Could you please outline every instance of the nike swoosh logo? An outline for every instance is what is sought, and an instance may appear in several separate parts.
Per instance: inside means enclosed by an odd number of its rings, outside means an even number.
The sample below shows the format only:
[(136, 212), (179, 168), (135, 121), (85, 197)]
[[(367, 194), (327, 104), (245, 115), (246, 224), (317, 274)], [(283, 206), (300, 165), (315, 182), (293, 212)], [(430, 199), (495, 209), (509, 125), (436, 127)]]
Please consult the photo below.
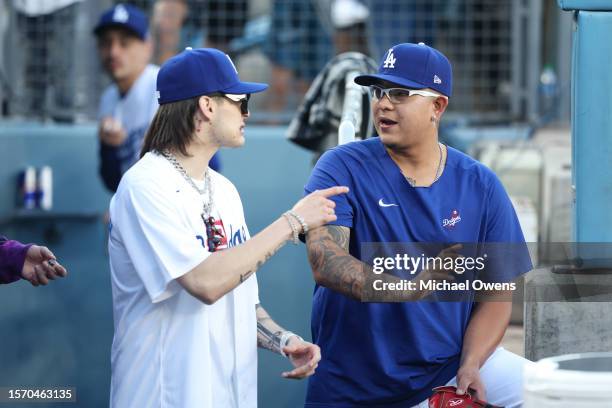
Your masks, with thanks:
[(392, 203), (388, 204), (384, 203), (382, 198), (378, 201), (379, 206), (383, 207), (387, 207), (398, 206), (397, 204)]

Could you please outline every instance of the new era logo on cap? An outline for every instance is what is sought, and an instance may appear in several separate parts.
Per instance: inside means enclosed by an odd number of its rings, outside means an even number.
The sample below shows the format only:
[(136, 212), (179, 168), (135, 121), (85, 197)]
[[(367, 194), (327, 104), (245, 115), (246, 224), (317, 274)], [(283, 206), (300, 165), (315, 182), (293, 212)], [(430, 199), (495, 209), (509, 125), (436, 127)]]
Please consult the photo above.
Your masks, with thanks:
[(411, 43), (403, 43), (394, 46), (387, 52), (382, 61), (376, 74), (356, 76), (355, 82), (360, 85), (366, 86), (378, 84), (383, 80), (403, 87), (414, 89), (421, 89), (430, 88), (450, 98), (452, 91), (452, 69), (449, 60), (439, 51), (422, 43), (415, 44)]

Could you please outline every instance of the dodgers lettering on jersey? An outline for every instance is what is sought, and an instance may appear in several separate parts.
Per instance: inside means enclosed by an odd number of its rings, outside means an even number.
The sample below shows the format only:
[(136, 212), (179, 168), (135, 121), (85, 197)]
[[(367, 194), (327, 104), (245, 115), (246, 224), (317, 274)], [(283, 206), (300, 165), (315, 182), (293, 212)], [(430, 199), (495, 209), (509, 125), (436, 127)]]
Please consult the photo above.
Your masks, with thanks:
[(233, 227), (234, 226), (230, 225), (230, 231), (229, 236), (230, 238), (229, 243), (229, 247), (234, 247), (246, 241), (246, 232), (244, 226), (241, 227), (235, 231), (234, 232)]
[[(433, 387), (446, 384), (457, 372), (464, 335), (472, 310), (472, 302), (436, 302), (364, 303), (349, 298), (333, 290), (316, 285), (313, 296), (311, 329), (314, 341), (321, 347), (323, 358), (308, 385), (306, 408), (314, 408), (362, 406), (409, 407), (426, 399)], [(348, 227), (351, 231), (349, 250), (354, 257), (363, 261), (362, 243), (403, 242), (407, 243), (500, 242), (524, 243), (522, 232), (510, 201), (497, 177), (486, 167), (455, 149), (449, 148), (444, 170), (440, 178), (430, 187), (411, 187), (396, 164), (391, 158), (378, 137), (337, 147), (325, 153), (315, 167), (305, 189), (306, 193), (344, 184), (350, 188), (349, 194), (330, 197), (336, 204), (337, 221), (331, 224)], [(526, 247), (499, 280), (508, 280), (532, 269)], [(389, 64), (393, 63), (389, 52)]]

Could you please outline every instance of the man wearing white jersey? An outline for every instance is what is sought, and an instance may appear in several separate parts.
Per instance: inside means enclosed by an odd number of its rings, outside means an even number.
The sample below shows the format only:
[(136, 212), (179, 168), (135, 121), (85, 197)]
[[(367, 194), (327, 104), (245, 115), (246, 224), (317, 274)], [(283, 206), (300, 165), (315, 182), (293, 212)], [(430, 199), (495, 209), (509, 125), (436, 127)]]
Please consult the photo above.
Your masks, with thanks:
[(240, 147), (244, 142), (244, 125), (249, 116), (248, 101), (250, 94), (266, 90), (267, 84), (241, 82), (230, 57), (215, 49), (188, 49), (169, 60), (161, 67), (157, 80), (159, 108), (146, 135), (140, 160), (124, 175), (110, 206), (111, 224), (109, 243), (115, 331), (112, 349), (111, 407), (243, 408), (257, 406), (257, 346), (288, 356), (295, 369), (282, 374), (288, 378), (305, 378), (313, 373), (320, 359), (319, 348), (277, 325), (260, 305), (255, 271), (291, 238), (297, 244), (298, 234), (336, 219), (333, 202), (327, 197), (348, 191), (345, 187), (335, 187), (310, 194), (257, 235), (251, 238), (244, 217), (240, 196), (231, 182), (209, 167), (209, 161), (219, 147)]
[(128, 4), (119, 4), (103, 12), (94, 30), (97, 41), (99, 56), (105, 70), (113, 82), (104, 92), (101, 97), (99, 107), (100, 173), (106, 187), (111, 191), (115, 191), (123, 174), (137, 161), (145, 133), (158, 107), (155, 95), (158, 67), (148, 63), (151, 57), (152, 48), (149, 38), (147, 17), (139, 8)]

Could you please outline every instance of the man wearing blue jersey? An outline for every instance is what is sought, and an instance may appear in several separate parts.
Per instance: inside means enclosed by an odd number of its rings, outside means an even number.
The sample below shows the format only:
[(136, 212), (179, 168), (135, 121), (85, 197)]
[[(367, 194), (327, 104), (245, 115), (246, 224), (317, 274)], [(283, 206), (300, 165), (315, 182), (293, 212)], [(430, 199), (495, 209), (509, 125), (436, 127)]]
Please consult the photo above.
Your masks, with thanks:
[[(344, 184), (350, 188), (349, 194), (335, 197), (337, 221), (311, 231), (306, 238), (309, 259), (317, 285), (313, 296), (312, 319), (313, 340), (321, 347), (323, 358), (316, 373), (309, 382), (306, 404), (308, 408), (347, 407), (426, 407), (432, 387), (457, 384), (459, 395), (473, 388), (478, 398), (511, 408), (522, 405), (522, 368), (528, 361), (498, 347), (510, 319), (511, 302), (436, 302), (366, 303), (361, 301), (368, 288), (368, 267), (362, 243), (378, 242), (477, 243), (525, 243), (515, 212), (501, 183), (489, 169), (463, 153), (438, 142), (438, 124), (447, 107), (452, 87), (451, 64), (442, 53), (424, 44), (398, 44), (387, 51), (377, 74), (357, 76), (356, 83), (371, 88), (374, 123), (379, 137), (342, 145), (325, 153), (315, 167), (306, 188), (307, 192)], [(513, 257), (510, 279), (532, 269), (528, 253), (524, 251)], [(407, 301), (415, 293), (405, 293)]]

